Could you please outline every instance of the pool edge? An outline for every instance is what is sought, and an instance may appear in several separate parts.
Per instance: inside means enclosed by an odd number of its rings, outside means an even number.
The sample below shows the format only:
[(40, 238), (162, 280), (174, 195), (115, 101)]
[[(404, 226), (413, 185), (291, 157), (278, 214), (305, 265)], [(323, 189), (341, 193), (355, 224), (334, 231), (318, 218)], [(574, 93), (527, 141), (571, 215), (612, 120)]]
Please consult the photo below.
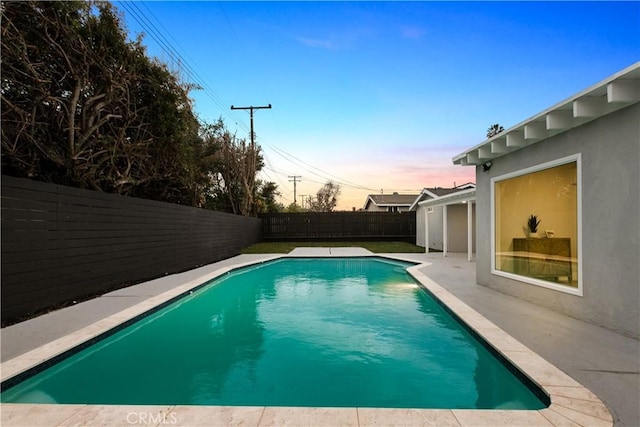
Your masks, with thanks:
[[(123, 405), (0, 404), (1, 425), (49, 425), (88, 424), (117, 425), (146, 424), (143, 419), (155, 424), (192, 425), (236, 424), (269, 425), (287, 423), (312, 425), (329, 424), (351, 425), (396, 424), (412, 425), (426, 422), (438, 425), (544, 425), (548, 426), (574, 424), (613, 426), (613, 419), (608, 409), (598, 397), (572, 378), (525, 346), (418, 270), (429, 263), (419, 263), (407, 269), (410, 275), (525, 376), (540, 387), (550, 397), (550, 407), (539, 410), (474, 410), (370, 408), (251, 407), (158, 405), (129, 406)], [(134, 319), (216, 278), (240, 268), (292, 256), (288, 254), (273, 254), (262, 259), (242, 262), (215, 270), (94, 323), (63, 337), (0, 364), (2, 382), (13, 378), (45, 361), (62, 354)], [(373, 254), (368, 256), (407, 261), (401, 254)], [(57, 416), (51, 420), (51, 413), (54, 408)], [(352, 255), (359, 258), (365, 254), (361, 253)]]
[[(462, 425), (566, 425), (572, 422), (581, 425), (597, 426), (602, 425), (613, 426), (613, 418), (608, 408), (596, 395), (574, 379), (530, 349), (449, 292), (425, 274), (418, 270), (426, 265), (422, 264), (406, 269), (409, 274), (487, 343), (498, 353), (549, 396), (550, 402), (549, 407), (534, 411), (452, 410)], [(533, 416), (530, 420), (521, 418), (520, 412), (534, 412), (542, 415), (548, 424), (536, 422)], [(471, 416), (468, 411), (474, 412)]]

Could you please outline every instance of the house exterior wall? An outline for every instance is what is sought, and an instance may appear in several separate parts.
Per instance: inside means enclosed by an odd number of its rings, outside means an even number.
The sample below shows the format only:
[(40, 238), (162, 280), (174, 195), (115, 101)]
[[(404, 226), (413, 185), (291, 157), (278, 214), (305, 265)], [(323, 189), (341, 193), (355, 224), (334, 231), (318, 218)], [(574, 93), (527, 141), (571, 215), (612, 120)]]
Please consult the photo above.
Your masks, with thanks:
[(387, 211), (386, 207), (380, 207), (377, 205), (373, 203), (369, 203), (369, 204), (366, 209), (366, 211), (373, 212), (385, 212)]
[[(456, 204), (447, 206), (448, 224), (447, 224), (449, 240), (448, 243), (448, 252), (467, 252), (467, 204)], [(432, 213), (429, 213), (429, 249), (437, 251), (443, 251), (443, 206), (435, 206)], [(423, 206), (419, 206), (417, 210), (416, 223), (416, 246), (425, 247), (425, 223), (424, 216), (427, 208)], [(475, 253), (475, 203), (472, 212), (473, 236), (473, 249)]]
[(416, 207), (416, 246), (426, 247), (425, 242), (425, 218), (426, 208), (421, 206)]
[[(443, 210), (442, 206), (437, 206), (432, 208), (434, 211), (428, 214), (429, 220), (429, 249), (437, 251), (443, 251), (443, 218), (442, 214)], [(416, 211), (417, 212), (416, 221), (416, 245), (425, 247), (425, 221), (424, 217), (427, 208), (423, 206), (419, 206)]]
[[(467, 233), (468, 226), (467, 219), (467, 211), (468, 209), (467, 204), (455, 204), (447, 206), (447, 212), (448, 218), (447, 222), (448, 234), (448, 252), (468, 252), (467, 244), (468, 242)], [(472, 250), (475, 251), (475, 208), (472, 204), (472, 231), (473, 237)]]
[[(389, 206), (380, 206), (372, 203), (367, 207), (366, 211), (375, 212), (389, 212)], [(410, 211), (409, 206), (398, 206), (397, 208), (397, 212), (406, 212)]]
[(432, 208), (433, 212), (429, 213), (429, 248), (433, 250), (439, 251), (443, 251), (443, 206), (437, 206)]
[[(638, 123), (640, 104), (635, 104), (573, 129), (507, 155), (494, 159), (491, 170), (484, 173), (481, 166), (476, 166), (477, 234), (477, 279), (478, 283), (527, 300), (577, 318), (635, 337), (640, 337), (640, 171), (640, 127)], [(583, 296), (577, 296), (491, 274), (491, 179), (495, 177), (572, 155), (581, 153), (582, 188), (582, 266)]]

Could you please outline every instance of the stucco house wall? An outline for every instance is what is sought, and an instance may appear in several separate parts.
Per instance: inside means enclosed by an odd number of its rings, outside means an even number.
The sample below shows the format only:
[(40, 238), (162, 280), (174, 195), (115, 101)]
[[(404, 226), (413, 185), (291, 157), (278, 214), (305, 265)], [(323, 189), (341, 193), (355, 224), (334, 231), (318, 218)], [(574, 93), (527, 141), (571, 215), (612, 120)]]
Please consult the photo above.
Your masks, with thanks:
[(374, 212), (385, 212), (387, 211), (386, 207), (381, 207), (373, 203), (369, 203), (365, 210), (367, 211)]
[(426, 209), (423, 207), (418, 207), (416, 210), (416, 246), (426, 247), (425, 242), (425, 217)]
[[(494, 159), (491, 169), (485, 172), (481, 166), (476, 166), (477, 278), (478, 283), (556, 310), (576, 318), (591, 322), (639, 338), (640, 317), (640, 104), (636, 103), (587, 123), (524, 148)], [(491, 274), (491, 178), (573, 155), (581, 153), (582, 188), (582, 266), (583, 296), (577, 296)]]
[[(468, 229), (467, 218), (467, 204), (454, 204), (447, 207), (448, 252), (467, 252), (468, 248), (467, 227)], [(472, 203), (472, 222), (473, 228), (472, 239), (472, 251), (475, 252), (475, 205)]]
[[(429, 213), (429, 249), (436, 251), (443, 251), (443, 210), (442, 206), (437, 206), (432, 208), (433, 212)], [(418, 246), (425, 247), (425, 221), (424, 217), (427, 208), (423, 206), (419, 206), (416, 210), (416, 245)], [(464, 229), (466, 232), (466, 219), (465, 221)]]
[(408, 212), (410, 210), (409, 206), (399, 206), (397, 207), (398, 211), (399, 212)]

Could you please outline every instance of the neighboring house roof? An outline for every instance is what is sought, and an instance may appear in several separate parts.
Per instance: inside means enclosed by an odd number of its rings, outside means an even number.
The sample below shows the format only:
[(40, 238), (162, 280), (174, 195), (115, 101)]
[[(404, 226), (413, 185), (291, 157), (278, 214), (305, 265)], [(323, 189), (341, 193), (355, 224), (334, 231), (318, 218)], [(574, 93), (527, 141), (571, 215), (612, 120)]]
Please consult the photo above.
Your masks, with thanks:
[(453, 158), (453, 163), (459, 165), (481, 165), (492, 159), (499, 157), (578, 126), (635, 103), (640, 102), (640, 61), (631, 66), (526, 120), (490, 138)]
[(369, 195), (365, 203), (364, 209), (367, 209), (370, 204), (372, 203), (380, 207), (389, 207), (393, 206), (404, 207), (410, 207), (418, 195), (387, 194), (373, 194)]
[(451, 188), (434, 187), (432, 188), (424, 188), (421, 193), (413, 202), (410, 207), (410, 210), (415, 210), (420, 202), (427, 200), (433, 199), (437, 199), (451, 194), (460, 192), (464, 190), (471, 189), (475, 189), (475, 184), (471, 183), (467, 183), (462, 185)]

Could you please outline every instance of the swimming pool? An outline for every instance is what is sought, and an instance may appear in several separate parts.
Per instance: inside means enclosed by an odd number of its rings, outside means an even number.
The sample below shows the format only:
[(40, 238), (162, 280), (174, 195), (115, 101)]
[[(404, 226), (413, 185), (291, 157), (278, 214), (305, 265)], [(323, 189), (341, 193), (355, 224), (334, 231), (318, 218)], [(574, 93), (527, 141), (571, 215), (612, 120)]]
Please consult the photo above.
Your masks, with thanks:
[(405, 272), (408, 264), (380, 259), (335, 258), (331, 259), (287, 259), (239, 270), (217, 279), (184, 298), (2, 392), (2, 402), (139, 404), (237, 405), (450, 408), (539, 409), (548, 406), (530, 384), (525, 384), (480, 341), (450, 315)]

